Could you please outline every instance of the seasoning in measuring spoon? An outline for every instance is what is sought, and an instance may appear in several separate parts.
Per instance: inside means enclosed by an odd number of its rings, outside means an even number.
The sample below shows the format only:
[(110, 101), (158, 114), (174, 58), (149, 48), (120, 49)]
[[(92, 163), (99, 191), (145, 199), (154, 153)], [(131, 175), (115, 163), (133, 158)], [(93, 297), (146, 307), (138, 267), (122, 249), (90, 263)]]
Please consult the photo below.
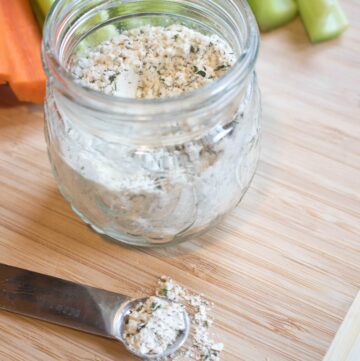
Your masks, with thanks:
[(181, 304), (170, 302), (160, 297), (152, 296), (145, 301), (138, 304), (130, 311), (125, 320), (125, 324), (123, 337), (128, 346), (134, 351), (146, 355), (158, 355), (163, 353), (170, 346), (175, 343), (179, 336), (186, 328), (184, 313), (184, 306)]

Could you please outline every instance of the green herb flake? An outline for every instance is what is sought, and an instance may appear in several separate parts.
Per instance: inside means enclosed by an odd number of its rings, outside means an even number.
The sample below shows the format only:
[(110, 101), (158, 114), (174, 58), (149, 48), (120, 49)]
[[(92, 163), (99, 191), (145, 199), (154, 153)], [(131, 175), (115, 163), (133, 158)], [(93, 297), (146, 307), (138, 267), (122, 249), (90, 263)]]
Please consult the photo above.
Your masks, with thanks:
[(151, 309), (154, 311), (158, 309), (159, 307), (160, 309), (160, 305), (158, 303), (154, 302), (151, 304)]
[(168, 289), (167, 288), (163, 288), (161, 291), (162, 295), (163, 294), (166, 298), (168, 294)]
[(217, 71), (224, 69), (229, 67), (227, 66), (229, 65), (223, 65), (225, 64), (219, 66), (214, 70)]
[(114, 75), (109, 76), (109, 80), (111, 83), (114, 82), (117, 76), (117, 74), (112, 74)]
[(206, 72), (202, 70), (200, 70), (195, 73), (203, 77), (206, 77)]

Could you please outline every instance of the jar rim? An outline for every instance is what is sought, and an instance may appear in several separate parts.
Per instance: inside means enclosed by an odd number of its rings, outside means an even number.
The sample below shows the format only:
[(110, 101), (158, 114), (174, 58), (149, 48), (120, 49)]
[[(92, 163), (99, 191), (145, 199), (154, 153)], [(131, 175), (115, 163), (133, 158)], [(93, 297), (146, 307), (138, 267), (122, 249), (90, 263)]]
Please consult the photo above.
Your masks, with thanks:
[(185, 110), (194, 109), (201, 103), (210, 99), (215, 99), (237, 84), (244, 82), (248, 76), (254, 69), (259, 50), (259, 30), (254, 16), (246, 0), (229, 0), (241, 13), (245, 18), (246, 22), (247, 32), (243, 47), (241, 52), (233, 66), (221, 77), (206, 85), (197, 89), (174, 96), (149, 99), (127, 98), (104, 93), (85, 87), (74, 81), (73, 77), (61, 62), (52, 43), (54, 36), (53, 31), (57, 29), (51, 29), (55, 17), (60, 8), (61, 0), (56, 0), (49, 12), (44, 24), (42, 48), (42, 58), (43, 64), (47, 77), (51, 76), (56, 79), (65, 90), (68, 97), (77, 102), (90, 108), (100, 109), (106, 112), (113, 112), (117, 109), (141, 108), (141, 113), (154, 115), (167, 113), (164, 106), (168, 109), (178, 109)]

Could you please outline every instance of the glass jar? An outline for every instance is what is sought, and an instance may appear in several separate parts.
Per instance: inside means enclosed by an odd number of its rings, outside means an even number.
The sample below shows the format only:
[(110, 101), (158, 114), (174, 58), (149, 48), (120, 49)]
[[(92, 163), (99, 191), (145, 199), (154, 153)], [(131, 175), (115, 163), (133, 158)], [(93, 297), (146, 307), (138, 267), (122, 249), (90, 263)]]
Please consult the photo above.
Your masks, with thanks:
[[(62, 193), (77, 214), (97, 231), (125, 243), (141, 246), (153, 246), (179, 242), (199, 235), (215, 225), (238, 204), (248, 188), (254, 174), (259, 155), (260, 111), (260, 97), (254, 69), (258, 51), (259, 36), (256, 23), (246, 1), (221, 0), (127, 0), (88, 0), (82, 1), (66, 0), (57, 2), (49, 14), (44, 28), (43, 59), (47, 76), (47, 97), (45, 107), (47, 145), (53, 172)], [(175, 97), (147, 100), (120, 98), (81, 87), (73, 79), (68, 70), (74, 56), (126, 29), (151, 24), (166, 26), (179, 23), (207, 34), (217, 34), (231, 45), (238, 58), (236, 64), (221, 78), (198, 90)]]

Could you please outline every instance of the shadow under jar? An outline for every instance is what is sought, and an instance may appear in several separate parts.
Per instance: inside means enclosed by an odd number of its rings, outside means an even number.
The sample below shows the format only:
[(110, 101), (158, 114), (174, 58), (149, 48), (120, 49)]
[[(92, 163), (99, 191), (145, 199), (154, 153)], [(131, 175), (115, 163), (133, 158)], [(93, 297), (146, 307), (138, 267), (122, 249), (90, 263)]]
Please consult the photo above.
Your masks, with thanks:
[[(255, 171), (259, 155), (260, 115), (261, 111), (260, 98), (254, 68), (257, 56), (259, 39), (257, 26), (245, 0), (160, 0), (137, 0), (121, 1), (97, 0), (85, 1), (63, 0), (56, 3), (48, 17), (44, 28), (43, 59), (47, 76), (47, 97), (45, 107), (47, 144), (53, 172), (62, 193), (77, 214), (98, 232), (128, 244), (140, 246), (167, 245), (195, 237), (212, 227), (237, 205), (248, 188)], [(165, 26), (181, 24), (208, 35), (216, 34), (228, 42), (237, 56), (236, 64), (221, 78), (200, 89), (174, 97), (147, 100), (121, 98), (84, 88), (76, 83), (69, 72), (74, 57), (125, 30), (142, 26), (147, 24)]]

